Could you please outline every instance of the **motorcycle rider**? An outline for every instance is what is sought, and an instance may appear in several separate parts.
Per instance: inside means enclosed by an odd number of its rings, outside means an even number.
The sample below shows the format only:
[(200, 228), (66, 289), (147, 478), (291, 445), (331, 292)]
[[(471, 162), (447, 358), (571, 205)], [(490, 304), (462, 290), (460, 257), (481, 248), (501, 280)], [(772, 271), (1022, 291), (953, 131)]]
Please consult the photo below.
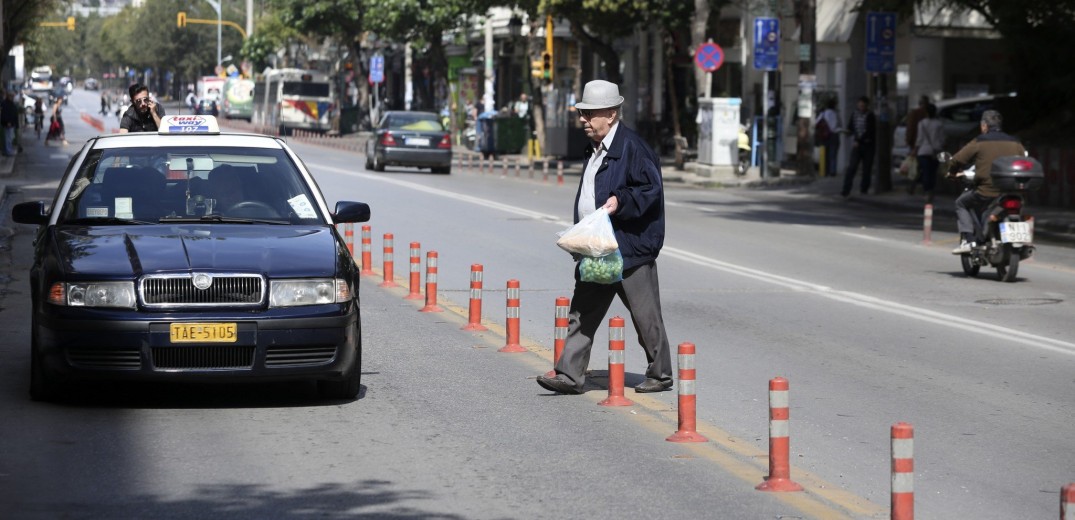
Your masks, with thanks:
[(1025, 149), (1018, 139), (1002, 131), (1002, 116), (997, 110), (985, 110), (981, 116), (980, 125), (981, 134), (970, 142), (954, 155), (949, 163), (947, 177), (956, 178), (957, 174), (971, 164), (975, 165), (974, 189), (966, 191), (957, 198), (955, 202), (958, 229), (961, 239), (960, 245), (951, 252), (956, 255), (970, 253), (974, 240), (975, 222), (983, 209), (996, 198), (1000, 196), (1000, 192), (994, 187), (991, 176), (991, 164), (998, 157), (1025, 154)]

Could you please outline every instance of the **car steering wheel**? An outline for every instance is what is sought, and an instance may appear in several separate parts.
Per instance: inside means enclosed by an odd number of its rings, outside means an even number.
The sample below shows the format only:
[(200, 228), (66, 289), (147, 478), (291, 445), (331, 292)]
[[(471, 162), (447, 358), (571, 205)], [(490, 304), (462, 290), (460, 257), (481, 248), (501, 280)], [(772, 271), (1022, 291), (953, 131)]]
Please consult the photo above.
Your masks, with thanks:
[(227, 216), (250, 218), (281, 218), (280, 213), (270, 205), (260, 201), (244, 201), (231, 206), (228, 210), (224, 212)]

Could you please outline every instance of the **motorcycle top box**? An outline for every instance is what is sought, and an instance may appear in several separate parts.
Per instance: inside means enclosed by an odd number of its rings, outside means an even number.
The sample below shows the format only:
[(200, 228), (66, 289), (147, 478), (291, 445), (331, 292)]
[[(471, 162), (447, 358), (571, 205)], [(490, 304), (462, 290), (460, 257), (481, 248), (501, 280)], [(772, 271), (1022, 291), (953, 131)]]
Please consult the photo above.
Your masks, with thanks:
[(1026, 192), (1038, 190), (1044, 182), (1044, 175), (1042, 165), (1035, 158), (1020, 156), (1004, 156), (994, 160), (991, 169), (992, 184), (999, 190), (1005, 192)]

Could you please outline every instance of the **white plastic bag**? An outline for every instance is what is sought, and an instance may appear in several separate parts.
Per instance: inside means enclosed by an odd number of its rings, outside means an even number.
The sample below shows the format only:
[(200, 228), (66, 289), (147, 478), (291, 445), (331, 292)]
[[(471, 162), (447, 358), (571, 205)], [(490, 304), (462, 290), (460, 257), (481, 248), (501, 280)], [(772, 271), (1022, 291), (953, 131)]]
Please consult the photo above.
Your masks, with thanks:
[(560, 233), (557, 245), (568, 252), (591, 257), (602, 257), (610, 254), (619, 249), (607, 210), (599, 208), (581, 220), (575, 225)]

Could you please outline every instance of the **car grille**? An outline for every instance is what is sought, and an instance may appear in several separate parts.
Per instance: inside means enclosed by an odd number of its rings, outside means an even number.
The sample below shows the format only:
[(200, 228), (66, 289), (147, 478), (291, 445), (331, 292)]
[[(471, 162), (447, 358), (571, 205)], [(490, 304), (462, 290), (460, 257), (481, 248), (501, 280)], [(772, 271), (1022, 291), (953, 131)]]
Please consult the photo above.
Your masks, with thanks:
[(256, 346), (192, 346), (190, 347), (155, 347), (151, 349), (153, 365), (158, 369), (239, 369), (252, 367)]
[(271, 347), (267, 349), (265, 364), (268, 367), (312, 365), (326, 364), (334, 359), (336, 351), (334, 346), (291, 346), (287, 347)]
[(162, 275), (149, 275), (141, 279), (139, 290), (144, 305), (149, 308), (181, 308), (219, 306), (240, 306), (249, 307), (261, 305), (265, 294), (265, 284), (262, 276), (255, 274), (246, 274), (206, 275), (211, 282), (207, 288), (201, 289), (195, 286), (194, 280), (205, 273)]
[(141, 369), (141, 363), (140, 352), (138, 348), (77, 348), (66, 351), (68, 363), (73, 366), (81, 368), (100, 369)]

